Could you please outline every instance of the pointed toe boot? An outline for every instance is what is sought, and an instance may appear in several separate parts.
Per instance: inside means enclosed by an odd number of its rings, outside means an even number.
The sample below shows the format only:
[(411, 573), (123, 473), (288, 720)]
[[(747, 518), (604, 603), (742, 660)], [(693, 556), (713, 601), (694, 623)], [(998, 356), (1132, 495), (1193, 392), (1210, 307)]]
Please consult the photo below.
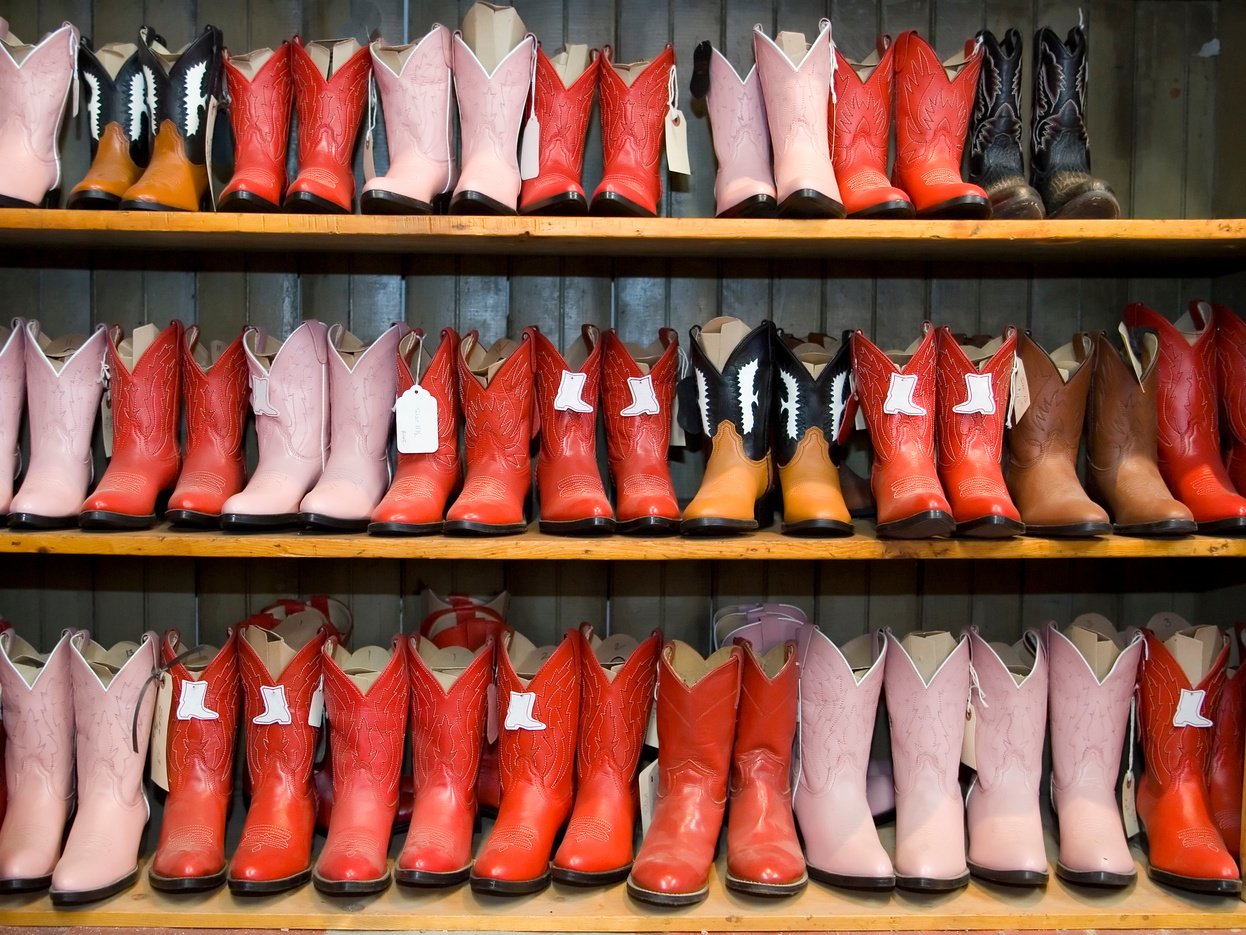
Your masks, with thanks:
[(7, 517), (20, 461), (19, 438), (26, 393), (26, 354), (27, 324), (24, 319), (17, 318), (12, 321), (11, 329), (0, 326), (0, 519)]
[(263, 48), (236, 56), (223, 51), (222, 64), (229, 101), (229, 115), (235, 141), (234, 173), (219, 199), (218, 210), (240, 212), (276, 212), (280, 210), (287, 183), (286, 163), (293, 92), (290, 43), (284, 41), (277, 49)]
[[(583, 159), (593, 100), (599, 80), (601, 59), (596, 50), (589, 50), (585, 45), (570, 45), (550, 59), (541, 48), (537, 48), (532, 97), (533, 118), (539, 126), (538, 166), (536, 175), (522, 182), (518, 212), (528, 215), (585, 215), (588, 210), (588, 200), (582, 186)], [(530, 122), (525, 133), (533, 132)]]

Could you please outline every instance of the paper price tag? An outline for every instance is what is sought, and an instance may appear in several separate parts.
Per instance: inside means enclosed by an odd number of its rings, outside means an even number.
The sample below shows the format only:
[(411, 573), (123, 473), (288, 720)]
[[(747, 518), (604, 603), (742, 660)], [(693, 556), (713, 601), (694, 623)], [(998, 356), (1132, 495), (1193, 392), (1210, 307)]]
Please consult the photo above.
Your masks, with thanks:
[(659, 747), (659, 738), (657, 730), (657, 726), (656, 703), (651, 706), (644, 742), (646, 746), (656, 749)]
[(966, 706), (966, 722), (962, 741), (961, 762), (970, 769), (976, 769), (976, 753), (975, 749), (976, 729), (976, 711), (971, 703)]
[(536, 178), (539, 174), (540, 135), (541, 129), (537, 116), (534, 111), (525, 125), (521, 143), (520, 164), (520, 173), (522, 181)]
[(1123, 321), (1117, 328), (1122, 338), (1125, 354), (1140, 383), (1143, 381), (1143, 371), (1141, 363), (1138, 359), (1134, 351), (1130, 340), (1129, 331)]
[(114, 432), (113, 419), (113, 412), (110, 389), (106, 389), (102, 396), (100, 405), (101, 425), (101, 430), (104, 453), (107, 458), (111, 458), (113, 449)]
[(1020, 357), (1015, 357), (1013, 365), (1009, 408), (1005, 426), (1012, 428), (1018, 423), (1030, 406), (1031, 400), (1027, 377), (1023, 363)]
[(682, 112), (672, 106), (668, 111), (665, 122), (665, 142), (668, 171), (684, 175), (692, 175), (688, 152), (687, 131), (687, 122)]
[(318, 728), (322, 726), (325, 718), (324, 693), (324, 684), (322, 675), (311, 698), (308, 713), (307, 722), (308, 726)]
[(486, 716), (486, 741), (491, 744), (497, 741), (499, 736), (498, 713), (498, 696), (496, 684), (489, 684), (487, 691), (486, 703), (487, 707)]
[(659, 779), (658, 762), (656, 760), (641, 771), (638, 778), (640, 807), (642, 830), (642, 836), (647, 834), (657, 803)]
[(398, 452), (407, 454), (430, 453), (437, 451), (439, 444), (437, 399), (430, 393), (418, 385), (414, 385), (398, 398), (395, 404), (397, 443)]
[(156, 702), (150, 737), (150, 772), (152, 781), (160, 788), (168, 792), (169, 786), (167, 767), (167, 754), (168, 728), (172, 709), (173, 679), (170, 673), (163, 672), (158, 683)]
[(1132, 838), (1141, 833), (1136, 808), (1136, 792), (1134, 775), (1132, 770), (1127, 770), (1122, 781), (1121, 790), (1122, 816), (1127, 839)]

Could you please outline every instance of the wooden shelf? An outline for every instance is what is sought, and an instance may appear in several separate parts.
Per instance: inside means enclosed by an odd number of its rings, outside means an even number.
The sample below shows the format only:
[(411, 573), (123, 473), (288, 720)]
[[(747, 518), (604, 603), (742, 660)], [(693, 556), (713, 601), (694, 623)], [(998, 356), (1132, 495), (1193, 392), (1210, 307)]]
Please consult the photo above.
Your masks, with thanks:
[(1246, 264), (1246, 219), (1078, 221), (795, 221), (686, 218), (625, 219), (607, 218), (432, 217), (336, 216), (0, 209), (0, 245), (16, 247), (165, 250), (202, 250), (464, 254), (727, 257), (937, 260), (1151, 264), (1172, 261)]
[(252, 534), (172, 530), (163, 526), (150, 531), (116, 532), (69, 530), (47, 532), (0, 530), (0, 553), (217, 558), (355, 558), (595, 560), (646, 561), (736, 559), (799, 560), (1147, 558), (1246, 557), (1246, 538), (1203, 536), (1155, 540), (1111, 536), (1081, 540), (1055, 540), (1023, 537), (998, 541), (960, 539), (878, 540), (865, 523), (857, 524), (862, 533), (841, 539), (809, 539), (785, 536), (769, 530), (746, 535), (712, 539), (671, 537), (645, 538), (620, 535), (588, 538), (543, 535), (534, 526), (519, 536), (469, 538), (437, 536), (400, 538), (376, 537), (363, 534), (278, 533)]

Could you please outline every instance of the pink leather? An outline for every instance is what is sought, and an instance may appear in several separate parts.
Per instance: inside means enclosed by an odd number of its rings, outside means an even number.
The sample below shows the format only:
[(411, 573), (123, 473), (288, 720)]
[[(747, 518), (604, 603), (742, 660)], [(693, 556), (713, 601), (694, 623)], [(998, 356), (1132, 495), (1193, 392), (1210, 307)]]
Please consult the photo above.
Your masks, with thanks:
[(72, 686), (69, 662), (71, 630), (67, 630), (43, 662), (31, 685), (13, 664), (15, 659), (25, 656), (24, 663), (32, 664), (31, 649), (12, 629), (0, 634), (0, 689), (7, 740), (4, 763), (8, 805), (0, 832), (0, 881), (42, 880), (45, 887), (60, 855), (65, 823), (74, 799), (74, 714)]
[(21, 487), (10, 504), (9, 511), (51, 518), (75, 517), (78, 513), (92, 475), (91, 446), (93, 430), (103, 388), (101, 377), (107, 338), (106, 326), (100, 325), (57, 372), (38, 343), (39, 322), (27, 322), (25, 347), (27, 403), (30, 437), (30, 463)]
[(48, 192), (59, 186), (61, 179), (59, 134), (76, 71), (79, 34), (76, 26), (66, 23), (45, 36), (38, 44), (14, 46), (0, 42), (0, 164), (6, 168), (0, 178), (0, 197), (22, 202), (31, 207), (39, 207)]
[(973, 865), (990, 871), (1019, 871), (1046, 874), (1048, 869), (1040, 811), (1040, 789), (1047, 710), (1048, 667), (1045, 648), (1036, 638), (1033, 643), (1036, 660), (1020, 685), (989, 643), (974, 628), (969, 635), (970, 656), (977, 683), (971, 694), (976, 723), (974, 735), (976, 775), (966, 800), (969, 841), (968, 861)]
[[(370, 47), (374, 76), (381, 96), (389, 158), (389, 171), (368, 181), (362, 192), (379, 190), (430, 203), (436, 195), (450, 191), (454, 185), (456, 170), (453, 148), (451, 84), (452, 32), (438, 22), (419, 42), (403, 46), (387, 46), (383, 40), (375, 40)], [(393, 50), (406, 57), (396, 74), (385, 59), (377, 55), (378, 49)]]
[(339, 349), (346, 330), (343, 324), (334, 324), (328, 331), (328, 377), (330, 404), (329, 455), (322, 474), (313, 489), (304, 496), (299, 509), (304, 514), (319, 514), (339, 519), (366, 522), (386, 491), (390, 478), (388, 448), (395, 394), (396, 376), (394, 361), (399, 340), (410, 328), (398, 322), (390, 327), (358, 356), (353, 365), (346, 362)]
[(109, 886), (135, 871), (143, 830), (150, 814), (143, 786), (143, 778), (156, 694), (148, 682), (157, 665), (157, 635), (147, 631), (122, 667), (110, 677), (101, 677), (83, 655), (91, 641), (87, 631), (77, 631), (70, 640), (69, 665), (72, 680), (76, 746), (78, 804), (72, 827), (52, 877), (52, 893), (88, 892)]
[(769, 129), (758, 69), (754, 66), (743, 79), (723, 54), (714, 48), (710, 62), (710, 89), (706, 102), (718, 166), (715, 187), (716, 211), (720, 213), (754, 196), (767, 195), (773, 198), (776, 194), (774, 175), (771, 165)]
[(13, 321), (11, 330), (0, 345), (0, 515), (7, 514), (13, 491), (13, 484), (18, 468), (18, 439), (25, 395), (25, 365), (26, 321), (17, 317)]
[(1102, 872), (1133, 876), (1136, 867), (1126, 841), (1115, 789), (1142, 649), (1142, 636), (1137, 632), (1101, 682), (1076, 647), (1052, 622), (1045, 631), (1050, 666), (1049, 707), (1052, 764), (1051, 797), (1058, 817), (1061, 867), (1077, 872)]
[(453, 65), (455, 88), (459, 111), (462, 154), (462, 171), (454, 195), (469, 191), (482, 194), (513, 210), (517, 207), (521, 184), (518, 160), (518, 141), (530, 84), (537, 42), (530, 33), (488, 74), (457, 31), (453, 40)]
[(883, 641), (877, 658), (859, 680), (840, 649), (816, 627), (803, 626), (797, 639), (799, 663), (801, 668), (799, 745), (800, 767), (792, 806), (805, 843), (806, 860), (812, 872), (884, 880), (894, 877), (892, 862), (880, 842), (867, 800), (869, 755), (889, 646)]
[(788, 641), (798, 639), (800, 633), (807, 629), (809, 625), (805, 622), (781, 613), (763, 612), (759, 614), (749, 614), (749, 622), (733, 630), (724, 639), (721, 645), (731, 645), (736, 639), (743, 639), (753, 646), (758, 655), (764, 655), (776, 646)]
[[(258, 359), (254, 350), (264, 337), (257, 328), (249, 328), (243, 338), (252, 389), (252, 399), (260, 462), (244, 490), (225, 501), (221, 514), (272, 515), (297, 513), (301, 500), (321, 476), (328, 447), (328, 407), (326, 327), (321, 321), (304, 321), (283, 344), (268, 367)], [(268, 411), (259, 411), (255, 388), (258, 380), (267, 380)]]

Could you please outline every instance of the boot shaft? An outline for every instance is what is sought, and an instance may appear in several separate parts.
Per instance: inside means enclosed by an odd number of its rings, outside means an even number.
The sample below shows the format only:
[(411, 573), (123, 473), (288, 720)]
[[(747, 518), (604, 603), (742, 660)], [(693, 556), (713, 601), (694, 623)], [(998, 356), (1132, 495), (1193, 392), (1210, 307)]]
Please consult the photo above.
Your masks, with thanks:
[(107, 326), (101, 325), (80, 345), (74, 348), (63, 339), (53, 340), (43, 336), (38, 322), (32, 321), (26, 325), (25, 368), (32, 465), (40, 453), (53, 449), (89, 469), (92, 432), (103, 387), (103, 368), (109, 336)]
[(1085, 176), (1090, 172), (1090, 158), (1085, 119), (1085, 96), (1087, 80), (1087, 43), (1085, 30), (1080, 26), (1074, 26), (1064, 42), (1050, 29), (1045, 27), (1036, 32), (1034, 46), (1034, 89), (1031, 134), (1031, 163), (1035, 187), (1046, 194), (1058, 175), (1068, 173)]
[(1087, 407), (1087, 441), (1088, 469), (1091, 475), (1111, 472), (1127, 454), (1137, 454), (1154, 462), (1157, 457), (1157, 402), (1159, 391), (1159, 356), (1157, 339), (1154, 333), (1135, 329), (1130, 331), (1128, 337), (1134, 359), (1139, 360), (1141, 375), (1137, 374), (1103, 331), (1093, 334), (1095, 367)]
[(70, 640), (76, 631), (66, 630), (50, 653), (40, 655), (11, 629), (0, 634), (0, 691), (2, 695), (7, 749), (4, 761), (7, 793), (12, 798), (29, 789), (62, 799), (71, 797), (74, 785), (74, 746), (75, 728)]
[(146, 27), (140, 28), (140, 40), (137, 54), (146, 79), (147, 106), (153, 132), (158, 132), (167, 120), (174, 126), (187, 159), (196, 166), (205, 166), (209, 100), (214, 97), (220, 98), (220, 66), (223, 37), (220, 29), (209, 24), (196, 39), (177, 52), (172, 52)]
[(334, 794), (339, 803), (356, 787), (368, 789), (396, 808), (410, 697), (405, 638), (396, 635), (388, 652), (377, 646), (369, 646), (352, 653), (343, 648), (336, 639), (326, 640), (321, 648), (325, 713), (329, 722)]
[[(400, 397), (418, 383), (421, 388), (435, 398), (438, 417), (438, 443), (436, 451), (428, 455), (398, 454), (398, 465), (433, 458), (443, 469), (458, 470), (458, 433), (461, 422), (460, 397), (456, 360), (461, 342), (459, 335), (452, 328), (443, 328), (440, 334), (440, 341), (428, 362), (424, 364), (424, 333), (419, 330), (407, 333), (399, 341), (396, 353), (396, 377), (395, 396)], [(411, 369), (414, 358), (415, 370)]]
[(185, 338), (181, 345), (181, 369), (185, 401), (187, 436), (187, 459), (200, 450), (210, 449), (221, 457), (232, 461), (241, 459), (248, 397), (248, 370), (242, 335), (236, 338), (205, 366), (196, 354), (199, 347), (199, 327), (193, 325), (186, 329)]
[(322, 322), (312, 320), (303, 322), (283, 343), (274, 342), (262, 329), (251, 327), (244, 333), (243, 340), (249, 375), (252, 408), (261, 452), (266, 448), (285, 453), (300, 460), (318, 462), (323, 466), (329, 439), (327, 356), (327, 328)]
[(743, 650), (737, 647), (725, 647), (704, 660), (688, 645), (672, 640), (663, 649), (659, 665), (657, 705), (657, 728), (659, 740), (659, 796), (679, 795), (684, 787), (701, 787), (715, 802), (725, 803), (740, 693)]
[(792, 154), (812, 153), (829, 160), (831, 136), (828, 126), (828, 109), (824, 102), (829, 99), (832, 76), (832, 49), (830, 21), (824, 18), (819, 24), (819, 31), (799, 62), (795, 62), (758, 26), (754, 26), (753, 47), (762, 89), (766, 98), (766, 113), (776, 166)]
[(161, 663), (172, 679), (172, 695), (175, 705), (170, 713), (166, 749), (170, 794), (204, 789), (227, 798), (231, 791), (240, 696), (240, 681), (236, 630), (230, 629), (223, 645), (212, 654), (193, 649), (189, 656), (177, 630), (169, 629), (161, 642)]
[[(143, 72), (137, 43), (107, 43), (97, 51), (92, 50), (87, 39), (82, 38), (78, 51), (78, 65), (85, 92), (85, 109), (87, 114), (91, 157), (94, 161), (106, 127), (115, 122), (121, 129), (127, 145), (129, 158), (136, 166), (145, 167), (150, 159), (151, 141), (155, 134), (147, 104), (148, 100), (146, 78)], [(149, 29), (140, 36), (163, 44), (164, 40)]]
[[(888, 160), (895, 72), (895, 44), (889, 43), (881, 49), (876, 63), (853, 63), (834, 47), (835, 65), (832, 76), (834, 96), (831, 106), (834, 117), (832, 155), (837, 174), (847, 176), (854, 170), (864, 166), (872, 167), (885, 176)], [(858, 68), (871, 70), (867, 78), (861, 79)]]
[(888, 460), (902, 451), (934, 463), (937, 346), (935, 329), (927, 321), (923, 326), (923, 338), (902, 366), (898, 365), (859, 330), (852, 335), (851, 346), (856, 392), (867, 422), (876, 460)]
[[(300, 175), (308, 168), (349, 169), (367, 98), (371, 66), (370, 50), (353, 39), (314, 41), (306, 44), (296, 36), (290, 47), (291, 71), (296, 92), (294, 96), (298, 117), (299, 157)], [(332, 188), (339, 183), (335, 175), (324, 183)]]
[(591, 325), (583, 325), (581, 338), (568, 353), (570, 363), (535, 325), (525, 330), (533, 349), (535, 373), (535, 393), (540, 425), (540, 450), (542, 462), (577, 456), (595, 459), (596, 427), (600, 387), (602, 351), (597, 328)]
[(630, 789), (639, 759), (652, 706), (657, 678), (657, 664), (662, 642), (660, 633), (656, 631), (632, 649), (626, 659), (600, 659), (582, 631), (576, 631), (573, 638), (579, 641), (582, 676), (580, 686), (580, 721), (577, 742), (577, 780), (581, 787), (601, 776), (607, 776), (621, 786)]
[(1008, 405), (1016, 342), (1016, 328), (1005, 328), (1002, 343), (989, 359), (977, 365), (970, 361), (947, 325), (939, 328), (938, 399), (939, 421), (938, 444), (940, 469), (951, 467), (969, 457), (987, 464), (999, 465), (1002, 456), (1003, 431)]
[(903, 643), (888, 630), (889, 645), (884, 679), (893, 755), (893, 768), (897, 795), (910, 792), (919, 786), (929, 785), (931, 790), (959, 798), (958, 771), (971, 683), (968, 640), (962, 636), (948, 652), (945, 645), (953, 639), (950, 634), (940, 632), (912, 633), (906, 638), (921, 657), (921, 670)]
[[(732, 424), (742, 440), (745, 457), (755, 461), (764, 458), (769, 450), (769, 421), (771, 405), (773, 322), (766, 320), (741, 336), (744, 325), (733, 319), (719, 318), (705, 325), (690, 328), (691, 360), (695, 390), (695, 407), (688, 407), (699, 414), (701, 430), (711, 440), (724, 422)], [(731, 341), (739, 337), (738, 343), (724, 353), (712, 351), (714, 342)]]
[(795, 643), (788, 641), (761, 655), (747, 641), (742, 648), (741, 686), (732, 756), (732, 789), (737, 792), (744, 786), (754, 782), (773, 783), (778, 789), (790, 791), (791, 756), (798, 718), (798, 667)]
[[(776, 426), (774, 451), (777, 464), (782, 467), (789, 463), (796, 454), (798, 444), (811, 429), (818, 428), (832, 452), (837, 448), (851, 391), (850, 378), (852, 363), (850, 341), (843, 340), (836, 351), (807, 344), (794, 350), (776, 331), (772, 348), (777, 386), (773, 395)], [(810, 370), (810, 366), (819, 371), (816, 375)]]
[(972, 678), (971, 702), (975, 717), (974, 745), (977, 777), (975, 784), (987, 793), (1006, 787), (1016, 793), (1033, 793), (1036, 802), (1039, 791), (1047, 716), (1049, 670), (1045, 648), (1036, 631), (1027, 631), (1023, 636), (1025, 647), (1033, 656), (1033, 662), (1025, 667), (1012, 646), (990, 644), (973, 628), (969, 636)]
[[(566, 85), (554, 63), (539, 46), (536, 52), (533, 93), (533, 111), (540, 125), (539, 178), (554, 176), (578, 185), (581, 178), (585, 145), (594, 95), (600, 79), (602, 59), (596, 50), (591, 50), (589, 65)], [(565, 59), (569, 52), (563, 52), (560, 57)]]
[(513, 174), (516, 193), (520, 183), (517, 150), (538, 44), (534, 35), (528, 34), (512, 48), (491, 72), (487, 71), (460, 33), (456, 31), (453, 38), (452, 58), (455, 92), (459, 110), (462, 159), (466, 170), (476, 159), (495, 164), (497, 170)]
[(8, 41), (0, 42), (0, 124), (8, 138), (19, 144), (28, 161), (19, 168), (34, 168), (31, 157), (41, 164), (38, 169), (54, 168), (49, 184), (39, 197), (60, 183), (59, 132), (76, 74), (79, 40), (78, 29), (69, 23), (64, 23), (61, 27), (47, 34), (36, 44), (12, 44)]
[(1246, 323), (1225, 305), (1214, 305), (1216, 333), (1219, 399), (1225, 427), (1238, 444), (1246, 443)]
[(1065, 377), (1051, 356), (1025, 332), (1017, 335), (1016, 353), (1024, 372), (1030, 400), (1029, 407), (1008, 431), (1009, 463), (1022, 469), (1047, 458), (1057, 458), (1075, 465), (1080, 446), (1092, 376), (1096, 367), (1097, 345), (1079, 336), (1074, 339), (1074, 351), (1080, 358), (1076, 363), (1064, 358), (1060, 363), (1073, 368)]
[(716, 204), (719, 212), (733, 207), (731, 199), (735, 186), (743, 182), (750, 182), (772, 197), (774, 182), (771, 161), (769, 128), (759, 74), (755, 65), (742, 78), (723, 53), (710, 45), (708, 66), (709, 86), (705, 99), (717, 163)]
[(671, 415), (679, 366), (678, 334), (672, 329), (660, 328), (657, 342), (642, 353), (648, 368), (642, 368), (633, 355), (633, 351), (612, 329), (602, 334), (602, 405), (604, 410), (608, 450), (612, 471), (624, 468), (631, 458), (652, 466), (666, 463), (671, 427)]
[(106, 347), (107, 389), (110, 396), (114, 429), (112, 442), (114, 459), (178, 458), (178, 429), (181, 388), (180, 350), (183, 344), (183, 327), (181, 321), (174, 320), (134, 357), (136, 334), (126, 339), (120, 329), (111, 335)]
[(418, 42), (403, 46), (390, 46), (378, 39), (370, 45), (372, 72), (380, 94), (385, 121), (385, 131), (391, 166), (413, 155), (433, 163), (444, 165), (445, 175), (440, 191), (445, 191), (452, 187), (454, 174), (452, 94), (452, 32), (438, 22)]
[[(970, 52), (945, 64), (940, 61), (931, 46), (917, 32), (903, 33), (896, 41), (896, 89), (895, 93), (896, 137), (895, 173), (902, 173), (933, 162), (945, 166), (947, 178), (925, 178), (926, 184), (961, 182), (959, 170), (982, 62), (981, 51)], [(960, 67), (954, 78), (949, 78), (946, 69)]]
[(264, 174), (263, 182), (270, 185), (275, 176), (278, 196), (284, 188), (286, 179), (286, 160), (293, 95), (293, 78), (291, 68), (291, 44), (287, 40), (275, 50), (263, 48), (232, 58), (226, 50), (223, 56), (223, 68), (229, 100), (229, 112), (235, 140), (235, 178), (257, 172)]
[(573, 794), (576, 739), (580, 710), (580, 661), (579, 644), (569, 633), (535, 671), (518, 660), (524, 674), (517, 672), (511, 654), (515, 633), (504, 636), (497, 664), (497, 690), (499, 706), (499, 758), (503, 799), (509, 790), (525, 786), (548, 790), (550, 794), (570, 801)]
[(438, 650), (422, 638), (412, 637), (407, 650), (411, 700), (410, 724), (413, 756), (412, 774), (416, 793), (442, 778), (456, 788), (466, 802), (474, 803), (477, 771), (485, 735), (489, 688), (493, 685), (496, 644), (490, 640), (478, 651)]
[(970, 139), (969, 178), (989, 190), (1004, 184), (1013, 184), (1025, 179), (1024, 162), (1021, 149), (1022, 125), (1021, 84), (1022, 78), (1022, 35), (1017, 29), (1008, 29), (1001, 40), (988, 30), (977, 33), (982, 49), (982, 63), (977, 84)]
[[(675, 63), (675, 51), (669, 44), (649, 63), (615, 64), (613, 48), (607, 45), (602, 49), (599, 84), (603, 151), (606, 176), (616, 172), (635, 176), (638, 180), (656, 178), (664, 137), (664, 121), (670, 105), (670, 82)], [(619, 73), (623, 68), (630, 78), (630, 82)]]
[(331, 461), (363, 459), (373, 461), (386, 460), (391, 425), (396, 372), (393, 365), (399, 341), (409, 329), (404, 323), (393, 325), (366, 347), (340, 323), (329, 327), (327, 338)]
[[(534, 395), (534, 343), (525, 336), (484, 386), (479, 382), (462, 351), (457, 356), (461, 405), (465, 426), (465, 457), (469, 469), (475, 464), (498, 462), (513, 471), (527, 476), (530, 472), (529, 443), (532, 435)], [(476, 347), (475, 331), (463, 339), (464, 352)]]

